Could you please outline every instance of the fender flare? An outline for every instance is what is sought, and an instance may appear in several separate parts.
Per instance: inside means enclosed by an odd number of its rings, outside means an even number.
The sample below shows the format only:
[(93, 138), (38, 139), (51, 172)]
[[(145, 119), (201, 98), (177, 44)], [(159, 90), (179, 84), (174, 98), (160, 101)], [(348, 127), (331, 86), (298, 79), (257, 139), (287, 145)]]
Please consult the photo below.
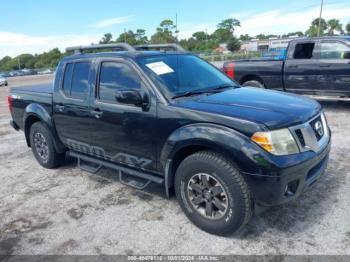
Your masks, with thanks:
[(45, 124), (51, 132), (52, 135), (54, 139), (53, 140), (55, 148), (57, 152), (61, 153), (65, 151), (65, 147), (60, 140), (55, 129), (52, 118), (45, 108), (41, 105), (37, 103), (32, 103), (27, 106), (24, 111), (23, 118), (23, 124), (26, 141), (28, 146), (30, 146), (29, 132), (32, 122), (29, 120), (33, 117), (37, 118), (41, 122)]
[(254, 156), (259, 153), (255, 145), (251, 142), (249, 138), (231, 128), (215, 124), (205, 123), (197, 123), (181, 127), (174, 131), (168, 138), (160, 153), (161, 170), (164, 170), (165, 182), (165, 188), (168, 196), (169, 190), (173, 185), (175, 173), (174, 170), (174, 157), (176, 157), (178, 152), (187, 147), (194, 146), (201, 146), (221, 153), (229, 157), (238, 167), (243, 173), (250, 172), (260, 172), (256, 169), (257, 165), (251, 165), (254, 160)]

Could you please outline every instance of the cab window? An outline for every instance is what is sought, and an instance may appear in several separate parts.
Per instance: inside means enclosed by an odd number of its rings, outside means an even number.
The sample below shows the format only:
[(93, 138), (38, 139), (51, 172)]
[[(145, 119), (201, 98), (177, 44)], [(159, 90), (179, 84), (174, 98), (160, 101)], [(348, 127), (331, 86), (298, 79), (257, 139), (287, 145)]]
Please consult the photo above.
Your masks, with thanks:
[(298, 43), (295, 45), (295, 49), (293, 57), (295, 59), (312, 59), (313, 57), (313, 53), (315, 45), (315, 43), (309, 42), (307, 43)]
[(100, 68), (99, 87), (98, 96), (99, 100), (103, 102), (113, 103), (117, 103), (115, 99), (115, 94), (116, 90), (125, 89), (141, 89), (141, 81), (136, 71), (128, 65), (123, 63), (115, 62), (103, 62)]
[(350, 47), (349, 47), (342, 43), (338, 42), (322, 42), (321, 45), (321, 51), (320, 55), (321, 59), (350, 59)]
[(90, 63), (84, 62), (79, 62), (77, 63), (70, 63), (66, 64), (64, 76), (62, 89), (66, 96), (73, 98), (80, 99), (84, 99), (87, 97), (89, 88), (89, 79), (90, 67)]

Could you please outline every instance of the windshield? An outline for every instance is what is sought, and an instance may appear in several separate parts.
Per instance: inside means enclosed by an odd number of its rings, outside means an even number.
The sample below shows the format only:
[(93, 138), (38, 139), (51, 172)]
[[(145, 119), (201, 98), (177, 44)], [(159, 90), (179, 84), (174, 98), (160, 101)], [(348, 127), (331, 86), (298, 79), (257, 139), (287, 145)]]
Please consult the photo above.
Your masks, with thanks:
[(148, 57), (143, 57), (138, 59), (139, 64), (147, 73), (151, 78), (160, 84), (162, 89), (168, 96), (173, 97), (186, 93), (195, 92), (213, 89), (219, 87), (232, 86), (236, 86), (237, 84), (213, 66), (193, 55), (183, 54), (169, 54), (165, 55), (160, 55)]

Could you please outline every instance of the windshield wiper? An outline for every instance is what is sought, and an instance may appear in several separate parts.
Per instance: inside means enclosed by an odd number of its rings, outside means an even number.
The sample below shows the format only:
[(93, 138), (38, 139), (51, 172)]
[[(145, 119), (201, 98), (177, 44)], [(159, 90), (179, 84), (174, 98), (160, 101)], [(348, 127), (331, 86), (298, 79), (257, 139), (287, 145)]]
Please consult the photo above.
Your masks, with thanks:
[(204, 94), (202, 93), (207, 93), (207, 91), (190, 91), (186, 92), (183, 93), (179, 94), (178, 94), (172, 97), (172, 99), (174, 99), (182, 97), (187, 97), (195, 95)]
[(222, 85), (217, 86), (214, 88), (208, 89), (207, 92), (215, 92), (219, 91), (223, 89), (229, 88), (230, 87), (237, 88), (237, 86), (233, 84), (224, 84)]
[(223, 89), (229, 88), (230, 87), (237, 88), (237, 86), (232, 84), (224, 84), (222, 85), (217, 86), (214, 88), (204, 89), (196, 91), (190, 91), (179, 94), (172, 97), (172, 99), (174, 99), (182, 97), (187, 97), (195, 95), (203, 94), (208, 93), (215, 93), (219, 92)]

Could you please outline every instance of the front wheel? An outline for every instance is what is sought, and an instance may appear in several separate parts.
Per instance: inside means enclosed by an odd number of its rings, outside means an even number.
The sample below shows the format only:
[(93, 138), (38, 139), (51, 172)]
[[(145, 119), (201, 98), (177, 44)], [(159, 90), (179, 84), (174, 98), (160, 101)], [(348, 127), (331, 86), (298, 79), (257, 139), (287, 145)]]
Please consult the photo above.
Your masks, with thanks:
[(46, 168), (54, 168), (62, 164), (63, 164), (65, 157), (65, 153), (57, 153), (55, 149), (52, 135), (50, 131), (44, 124), (40, 122), (36, 122), (31, 126), (30, 131), (30, 142), (33, 153), (40, 165)]
[(189, 156), (183, 160), (177, 170), (175, 180), (175, 187), (176, 195), (182, 209), (191, 222), (203, 230), (213, 234), (222, 235), (232, 234), (244, 226), (249, 220), (252, 214), (252, 203), (250, 191), (245, 181), (233, 163), (220, 154), (210, 151), (202, 151)]

